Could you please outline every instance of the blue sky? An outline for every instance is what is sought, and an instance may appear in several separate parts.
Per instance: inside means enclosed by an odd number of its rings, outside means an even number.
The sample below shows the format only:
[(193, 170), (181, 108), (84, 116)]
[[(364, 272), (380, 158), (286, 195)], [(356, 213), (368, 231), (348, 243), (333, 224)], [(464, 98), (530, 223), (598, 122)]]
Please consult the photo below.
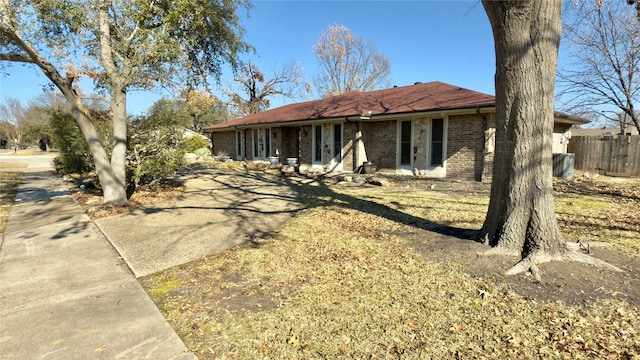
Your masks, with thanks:
[[(271, 66), (297, 61), (304, 67), (307, 80), (311, 82), (318, 68), (313, 53), (313, 48), (321, 34), (329, 26), (335, 24), (345, 25), (355, 34), (373, 42), (378, 50), (390, 58), (392, 69), (391, 74), (393, 84), (400, 86), (421, 82), (440, 81), (494, 95), (493, 79), (495, 68), (493, 41), (489, 21), (479, 0), (439, 1), (432, 0), (412, 1), (296, 1), (254, 0), (254, 7), (248, 11), (243, 10), (239, 13), (246, 32), (245, 40), (256, 48), (256, 54), (242, 57), (256, 64), (269, 78)], [(41, 93), (43, 84), (47, 84), (47, 79), (34, 67), (14, 66), (8, 69), (9, 76), (1, 78), (0, 98), (13, 97), (25, 102)], [(163, 96), (172, 97), (169, 91), (129, 92), (128, 111), (131, 115), (143, 113), (157, 100)], [(212, 85), (218, 96), (222, 87), (227, 86), (231, 80), (231, 73), (226, 72), (221, 85)], [(292, 101), (280, 99), (272, 99), (272, 108)], [(86, 81), (84, 92), (92, 92)]]

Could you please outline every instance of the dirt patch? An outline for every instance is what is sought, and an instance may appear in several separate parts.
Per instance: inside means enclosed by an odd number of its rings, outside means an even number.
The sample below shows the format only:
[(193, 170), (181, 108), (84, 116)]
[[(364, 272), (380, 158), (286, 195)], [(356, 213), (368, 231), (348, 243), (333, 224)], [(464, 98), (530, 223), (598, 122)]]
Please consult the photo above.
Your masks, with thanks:
[(78, 186), (78, 180), (71, 177), (66, 177), (65, 181), (72, 195), (80, 205), (83, 211), (93, 220), (130, 212), (137, 209), (151, 207), (157, 204), (162, 203), (179, 196), (183, 193), (184, 189), (182, 182), (171, 179), (164, 180), (153, 186), (139, 186), (130, 197), (128, 205), (107, 205), (103, 204), (103, 196), (101, 187), (95, 185), (97, 181), (90, 177), (83, 179), (82, 186)]
[(275, 309), (277, 305), (273, 300), (273, 294), (264, 289), (264, 284), (270, 279), (266, 278), (255, 281), (248, 281), (243, 275), (236, 273), (224, 275), (220, 282), (225, 285), (216, 297), (216, 301), (220, 307), (234, 314), (243, 314), (253, 312)]
[[(605, 270), (589, 265), (572, 262), (553, 262), (540, 265), (542, 281), (538, 282), (530, 275), (505, 276), (504, 272), (514, 265), (519, 259), (515, 257), (503, 256), (484, 256), (480, 254), (488, 250), (487, 246), (474, 241), (418, 229), (412, 229), (396, 235), (407, 240), (409, 248), (413, 248), (429, 260), (442, 263), (453, 262), (463, 265), (465, 271), (474, 277), (492, 281), (498, 286), (510, 289), (526, 298), (542, 302), (561, 301), (569, 305), (589, 305), (600, 299), (623, 299), (635, 306), (640, 306), (640, 257), (628, 255), (607, 247), (590, 248), (590, 255), (616, 266), (625, 271), (621, 273)], [(620, 204), (620, 214), (609, 214), (606, 220), (611, 223), (611, 218), (626, 216), (634, 218), (640, 208), (640, 178), (619, 178), (585, 174), (578, 171), (573, 179), (554, 179), (555, 197), (562, 198), (577, 195), (607, 197)], [(486, 183), (427, 179), (419, 179), (390, 175), (377, 175), (376, 178), (383, 179), (384, 188), (411, 191), (430, 191), (448, 196), (489, 197), (491, 185)], [(605, 228), (605, 224), (592, 224), (592, 231)], [(581, 214), (562, 214), (563, 218), (571, 219)], [(621, 226), (638, 226), (635, 220), (632, 224), (626, 223)], [(636, 247), (640, 241), (640, 235), (635, 235)], [(473, 237), (465, 234), (465, 238)]]
[(395, 234), (407, 240), (407, 246), (419, 252), (428, 260), (443, 263), (453, 262), (461, 264), (466, 272), (473, 277), (487, 280), (495, 283), (498, 287), (507, 288), (528, 299), (544, 302), (562, 301), (568, 305), (591, 305), (599, 299), (622, 299), (640, 308), (640, 259), (630, 257), (619, 252), (603, 248), (591, 248), (591, 255), (623, 269), (623, 273), (600, 269), (593, 266), (574, 262), (552, 262), (539, 265), (542, 281), (536, 282), (533, 276), (525, 275), (507, 276), (503, 273), (517, 262), (519, 258), (507, 256), (485, 256), (481, 254), (490, 248), (480, 243), (446, 236), (425, 231), (417, 231), (409, 233)]

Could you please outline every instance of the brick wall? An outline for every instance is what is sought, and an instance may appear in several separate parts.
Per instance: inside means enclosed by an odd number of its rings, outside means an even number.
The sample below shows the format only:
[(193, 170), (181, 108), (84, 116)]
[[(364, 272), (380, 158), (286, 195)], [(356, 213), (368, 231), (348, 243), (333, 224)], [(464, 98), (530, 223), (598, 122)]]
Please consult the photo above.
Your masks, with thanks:
[(482, 175), (483, 166), (484, 132), (483, 118), (479, 115), (461, 115), (457, 116), (449, 116), (448, 121), (447, 154), (447, 162), (446, 167), (447, 177), (471, 180), (480, 180)]
[[(490, 180), (492, 172), (492, 165), (494, 149), (495, 117), (492, 113), (484, 117), (480, 115), (463, 115), (449, 116), (447, 124), (446, 176), (452, 178), (475, 180)], [(388, 170), (395, 171), (397, 158), (397, 120), (362, 122), (358, 125), (362, 133), (362, 139), (368, 160), (374, 162), (379, 170)], [(297, 154), (296, 137), (297, 127), (272, 128), (272, 152), (278, 149), (283, 163), (287, 157), (300, 157), (300, 163), (309, 166), (312, 162), (312, 151), (313, 131), (311, 125), (302, 125), (300, 129), (300, 139), (299, 154)], [(355, 164), (353, 142), (358, 127), (357, 123), (345, 122), (343, 126), (343, 170), (348, 171), (354, 170), (362, 164)], [(221, 151), (227, 152), (234, 159), (236, 155), (236, 135), (234, 131), (216, 133), (212, 135), (214, 156)], [(427, 140), (422, 138), (426, 129), (428, 118), (414, 118), (414, 146), (422, 151), (425, 146), (422, 142)], [(331, 148), (331, 124), (323, 124), (324, 141), (323, 150)], [(251, 161), (252, 155), (252, 132), (248, 130), (245, 145), (245, 156)], [(427, 157), (419, 151), (415, 154), (414, 165), (420, 167)], [(330, 161), (330, 154), (325, 154), (325, 162)], [(482, 142), (487, 138), (487, 146)]]
[(379, 170), (396, 170), (396, 158), (397, 120), (391, 121), (385, 121), (365, 123), (362, 127), (362, 138), (367, 156), (368, 160), (374, 162)]
[(300, 137), (300, 146), (299, 163), (305, 165), (305, 167), (309, 167), (312, 162), (312, 145), (313, 133), (311, 125), (305, 125), (300, 127), (301, 136)]
[(229, 131), (227, 132), (217, 132), (212, 134), (213, 154), (216, 156), (223, 151), (227, 153), (234, 160), (236, 156), (236, 135), (235, 131)]
[(354, 140), (356, 135), (357, 127), (355, 123), (351, 122), (343, 123), (343, 134), (342, 136), (343, 140), (342, 159), (344, 171), (351, 171), (355, 170), (358, 165), (354, 166), (355, 153), (354, 148)]

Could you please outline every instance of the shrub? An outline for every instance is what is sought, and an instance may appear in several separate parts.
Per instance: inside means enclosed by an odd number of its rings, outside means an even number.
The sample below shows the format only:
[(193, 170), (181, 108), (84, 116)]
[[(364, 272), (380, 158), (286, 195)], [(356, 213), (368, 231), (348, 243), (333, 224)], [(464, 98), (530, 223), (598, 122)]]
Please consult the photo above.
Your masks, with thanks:
[(93, 162), (86, 142), (72, 116), (66, 113), (57, 112), (52, 114), (50, 121), (50, 125), (52, 129), (54, 146), (59, 149), (59, 154), (54, 161), (55, 171), (61, 175), (76, 173), (81, 174), (90, 171), (94, 168)]
[[(95, 170), (95, 166), (87, 144), (81, 132), (72, 115), (68, 113), (58, 112), (53, 112), (51, 116), (49, 123), (52, 133), (52, 144), (59, 149), (59, 155), (54, 161), (55, 169), (58, 174), (81, 174)], [(93, 112), (94, 125), (107, 154), (110, 155), (113, 148), (113, 129), (111, 121), (98, 111)]]
[(185, 143), (182, 139), (180, 130), (174, 127), (167, 126), (155, 127), (150, 126), (143, 120), (136, 123), (131, 126), (129, 145), (129, 164), (131, 180), (136, 186), (146, 184), (150, 184), (164, 177), (174, 175), (185, 163)]
[(185, 140), (185, 148), (186, 152), (194, 152), (199, 149), (204, 148), (208, 148), (209, 144), (207, 140), (200, 136), (195, 136), (187, 137)]
[(195, 152), (197, 159), (204, 159), (211, 156), (211, 152), (209, 148), (205, 147), (195, 150)]

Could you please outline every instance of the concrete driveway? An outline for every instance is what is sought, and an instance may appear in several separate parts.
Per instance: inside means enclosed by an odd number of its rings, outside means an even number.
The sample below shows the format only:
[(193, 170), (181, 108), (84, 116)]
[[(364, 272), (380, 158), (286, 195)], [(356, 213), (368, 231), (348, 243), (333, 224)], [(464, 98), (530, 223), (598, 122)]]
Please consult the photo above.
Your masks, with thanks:
[(270, 232), (274, 232), (293, 216), (300, 207), (297, 193), (285, 184), (265, 178), (258, 173), (197, 167), (179, 177), (184, 181), (185, 191), (182, 196), (156, 206), (117, 216), (96, 220), (96, 224), (108, 238), (133, 271), (136, 277), (140, 277), (219, 252)]

